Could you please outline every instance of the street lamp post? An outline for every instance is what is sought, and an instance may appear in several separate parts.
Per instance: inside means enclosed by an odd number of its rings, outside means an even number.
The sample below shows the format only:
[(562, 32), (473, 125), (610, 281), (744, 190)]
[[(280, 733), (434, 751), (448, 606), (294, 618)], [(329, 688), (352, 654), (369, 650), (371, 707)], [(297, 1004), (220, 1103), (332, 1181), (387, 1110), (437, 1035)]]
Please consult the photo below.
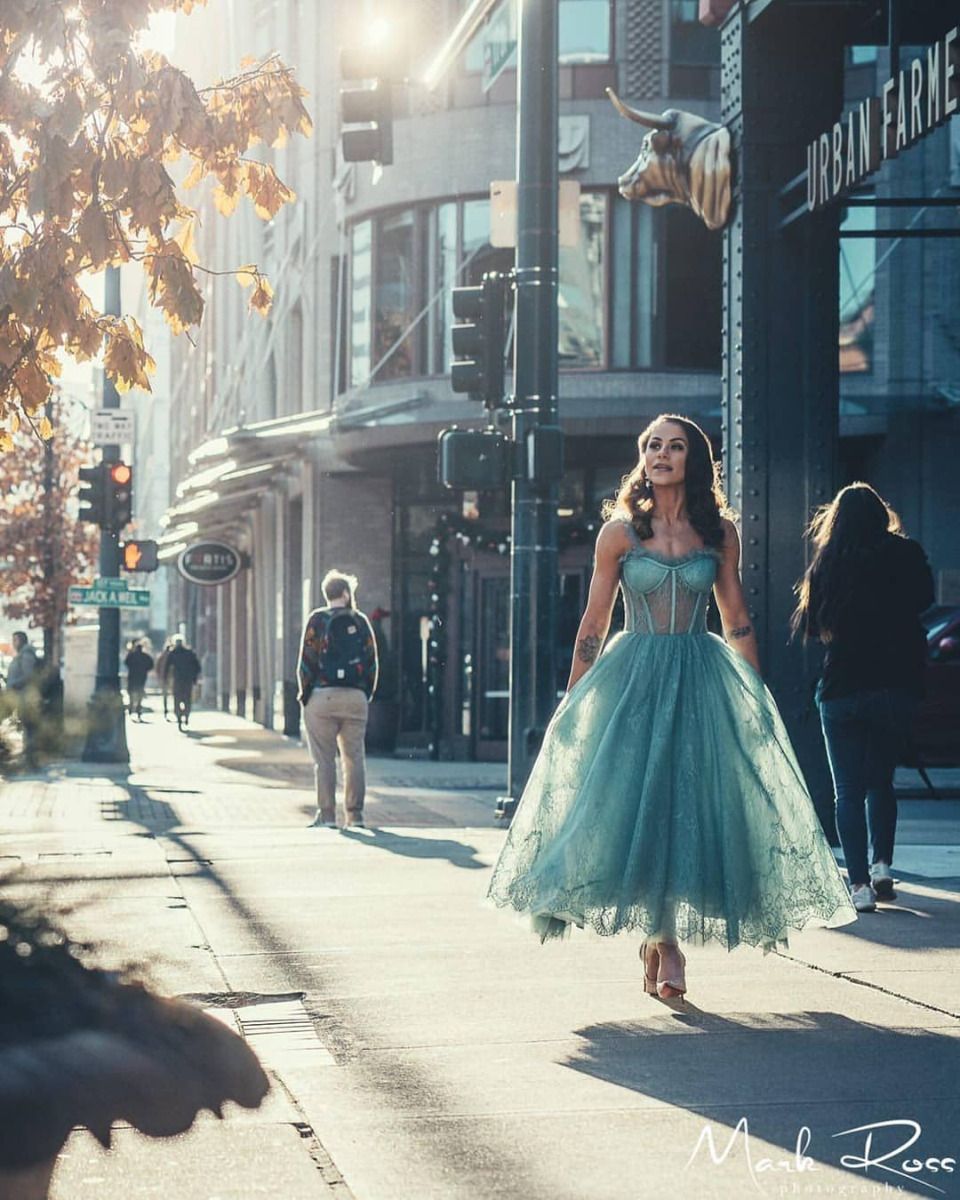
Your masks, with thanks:
[[(113, 607), (100, 607), (95, 690), (90, 706), (88, 731), (82, 757), (83, 761), (125, 763), (129, 761), (119, 675), (120, 631), (120, 609)], [(119, 532), (105, 521), (100, 533), (99, 574), (101, 578), (116, 578), (120, 573)], [(111, 266), (105, 273), (105, 313), (119, 316), (121, 312), (120, 269)], [(103, 408), (120, 408), (119, 393), (104, 371), (103, 388)], [(102, 455), (104, 464), (119, 462), (120, 449), (119, 445), (104, 445)]]
[(511, 639), (508, 793), (498, 801), (497, 815), (510, 817), (520, 796), (556, 702), (557, 553), (557, 487), (562, 469), (562, 442), (558, 414), (557, 311), (558, 277), (558, 38), (556, 0), (521, 0), (519, 17), (517, 178), (519, 186), (516, 267), (515, 379), (512, 434), (516, 458), (512, 488)]

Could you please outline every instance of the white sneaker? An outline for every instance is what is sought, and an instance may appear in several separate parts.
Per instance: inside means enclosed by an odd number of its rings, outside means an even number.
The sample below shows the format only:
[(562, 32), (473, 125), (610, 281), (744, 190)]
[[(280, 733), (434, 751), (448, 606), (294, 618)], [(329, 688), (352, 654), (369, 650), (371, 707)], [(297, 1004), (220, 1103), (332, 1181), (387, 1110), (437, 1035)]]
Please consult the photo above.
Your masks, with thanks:
[(896, 898), (896, 893), (894, 889), (894, 883), (889, 864), (879, 861), (870, 867), (871, 883), (878, 900), (892, 900)]
[(868, 884), (862, 884), (855, 887), (851, 890), (851, 899), (855, 909), (859, 912), (872, 912), (876, 910), (876, 904), (877, 896), (872, 886)]

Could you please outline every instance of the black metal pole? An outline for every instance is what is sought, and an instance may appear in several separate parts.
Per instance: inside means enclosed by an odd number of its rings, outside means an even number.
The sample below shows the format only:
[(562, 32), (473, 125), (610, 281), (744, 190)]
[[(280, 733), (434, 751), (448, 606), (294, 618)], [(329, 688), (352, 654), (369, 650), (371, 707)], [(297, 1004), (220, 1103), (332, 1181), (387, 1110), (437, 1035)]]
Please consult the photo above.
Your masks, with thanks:
[(521, 0), (519, 17), (518, 78), (517, 214), (515, 384), (513, 431), (517, 459), (512, 491), (511, 642), (508, 795), (499, 799), (497, 814), (510, 816), (523, 789), (556, 702), (557, 525), (558, 465), (542, 470), (543, 430), (554, 432), (558, 423), (557, 299), (558, 285), (558, 42), (556, 0)]
[[(120, 609), (113, 607), (100, 607), (99, 612), (97, 670), (94, 695), (90, 707), (90, 720), (83, 756), (83, 761), (129, 763), (129, 753), (126, 741), (124, 712), (120, 690), (119, 665), (120, 643)], [(100, 578), (114, 578), (120, 574), (119, 533), (113, 530), (101, 529), (99, 563)], [(121, 278), (119, 268), (111, 267), (105, 271), (105, 314), (121, 316)], [(104, 372), (103, 385), (103, 408), (120, 408), (119, 394), (114, 384)], [(102, 446), (103, 462), (118, 462), (120, 454), (120, 445), (113, 444)]]

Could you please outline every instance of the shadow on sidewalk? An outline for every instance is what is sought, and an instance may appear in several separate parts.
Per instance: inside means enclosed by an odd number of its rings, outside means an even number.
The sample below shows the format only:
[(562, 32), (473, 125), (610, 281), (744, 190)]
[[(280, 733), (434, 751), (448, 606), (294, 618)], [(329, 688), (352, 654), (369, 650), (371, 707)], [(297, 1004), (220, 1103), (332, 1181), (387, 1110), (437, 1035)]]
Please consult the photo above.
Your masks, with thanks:
[(345, 828), (340, 831), (342, 836), (375, 849), (385, 850), (390, 853), (406, 857), (424, 859), (446, 858), (453, 866), (469, 869), (484, 869), (487, 864), (477, 859), (475, 847), (450, 839), (438, 839), (399, 835), (377, 828), (358, 830)]
[[(680, 1149), (694, 1177), (678, 1174), (675, 1196), (700, 1194), (708, 1175), (718, 1189), (740, 1177), (747, 1196), (758, 1181), (783, 1181), (782, 1195), (800, 1194), (817, 1183), (816, 1169), (798, 1172), (795, 1163), (804, 1155), (822, 1165), (850, 1171), (851, 1195), (855, 1186), (932, 1195), (955, 1195), (952, 1175), (942, 1173), (938, 1159), (956, 1155), (957, 1078), (960, 1065), (960, 1040), (928, 1030), (887, 1029), (830, 1012), (711, 1015), (687, 1004), (686, 1009), (636, 1022), (598, 1024), (576, 1031), (588, 1044), (564, 1066), (704, 1117), (704, 1132)], [(841, 1157), (884, 1161), (866, 1171), (841, 1164)], [(751, 1173), (764, 1158), (791, 1164)], [(820, 1194), (834, 1194), (829, 1184), (820, 1184)], [(885, 1123), (871, 1134), (866, 1126)], [(796, 1176), (809, 1174), (806, 1186)]]
[[(148, 793), (162, 789), (131, 784), (129, 771), (110, 776), (127, 794), (127, 799), (116, 801), (117, 817), (139, 826), (150, 836), (164, 839), (172, 849), (165, 854), (167, 864), (193, 864), (196, 868), (190, 878), (207, 880), (221, 894), (244, 929), (255, 939), (264, 956), (275, 957), (285, 964), (285, 991), (304, 995), (304, 1003), (320, 1038), (337, 1061), (356, 1058), (356, 1045), (369, 1045), (379, 1035), (375, 1026), (343, 1008), (338, 999), (342, 991), (332, 970), (322, 972), (297, 962), (304, 949), (282, 938), (259, 914), (236, 893), (211, 860), (202, 856), (192, 844), (193, 834), (174, 831), (182, 823), (172, 803), (154, 800)], [(402, 1113), (426, 1104), (440, 1113), (450, 1106), (450, 1097), (438, 1088), (430, 1073), (405, 1060), (394, 1065), (378, 1063), (368, 1083)], [(478, 1129), (470, 1151), (484, 1158), (494, 1158), (523, 1186), (530, 1176), (530, 1166), (499, 1139)], [(434, 1138), (425, 1149), (451, 1178), (463, 1170), (463, 1146), (456, 1140), (449, 1144)], [(426, 857), (431, 845), (427, 839), (405, 838), (373, 831), (347, 836), (369, 838), (371, 842), (420, 843), (421, 851), (416, 857)], [(473, 849), (451, 842), (441, 842), (452, 862), (457, 853), (467, 859), (454, 865), (478, 867), (485, 865), (472, 859)], [(216, 1003), (216, 997), (206, 996), (208, 1003)]]

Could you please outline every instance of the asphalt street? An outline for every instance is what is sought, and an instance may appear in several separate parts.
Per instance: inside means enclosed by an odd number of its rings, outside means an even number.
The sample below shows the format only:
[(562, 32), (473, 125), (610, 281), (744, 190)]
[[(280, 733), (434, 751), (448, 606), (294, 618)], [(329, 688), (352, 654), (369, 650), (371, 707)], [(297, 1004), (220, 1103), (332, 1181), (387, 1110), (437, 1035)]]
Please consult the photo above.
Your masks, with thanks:
[(245, 1200), (249, 1198), (374, 1200), (613, 1200), (806, 1196), (880, 1197), (894, 1193), (960, 1198), (960, 801), (904, 800), (895, 870), (900, 899), (844, 929), (798, 934), (784, 954), (690, 950), (687, 1004), (666, 1004), (643, 994), (636, 939), (581, 935), (541, 947), (521, 923), (483, 903), (488, 874), (504, 835), (492, 817), (502, 765), (371, 761), (367, 831), (306, 828), (314, 812), (305, 750), (290, 741), (226, 714), (199, 711), (184, 735), (154, 712), (129, 728), (130, 769), (65, 764), (0, 784), (0, 862), (6, 894), (30, 898), (57, 912), (74, 938), (94, 940), (105, 965), (133, 964), (155, 986), (217, 1012), (250, 1039), (275, 1082), (261, 1111), (205, 1118), (181, 1138), (155, 1142), (122, 1128), (108, 1154), (82, 1129), (69, 1139), (53, 1182), (54, 1200)]

